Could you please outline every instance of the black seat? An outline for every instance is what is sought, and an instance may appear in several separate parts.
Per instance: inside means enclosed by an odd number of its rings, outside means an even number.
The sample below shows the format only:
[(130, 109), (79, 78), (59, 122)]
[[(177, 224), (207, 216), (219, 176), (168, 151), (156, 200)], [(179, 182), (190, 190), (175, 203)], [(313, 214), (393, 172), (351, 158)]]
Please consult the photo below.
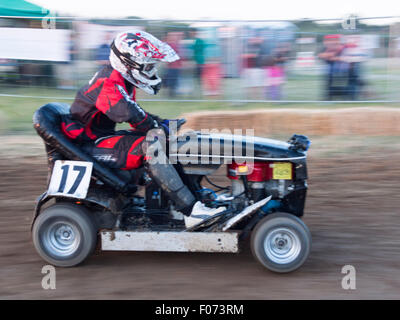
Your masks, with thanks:
[(87, 161), (93, 163), (93, 175), (107, 185), (119, 191), (125, 190), (129, 182), (116, 174), (110, 169), (102, 165), (90, 155), (84, 152), (75, 144), (66, 137), (61, 130), (61, 123), (62, 115), (69, 114), (69, 107), (67, 104), (57, 103), (50, 103), (41, 107), (34, 113), (33, 120), (34, 127), (39, 135), (44, 141), (46, 146), (46, 150), (48, 154), (49, 164), (52, 165), (55, 160), (64, 159), (70, 160)]

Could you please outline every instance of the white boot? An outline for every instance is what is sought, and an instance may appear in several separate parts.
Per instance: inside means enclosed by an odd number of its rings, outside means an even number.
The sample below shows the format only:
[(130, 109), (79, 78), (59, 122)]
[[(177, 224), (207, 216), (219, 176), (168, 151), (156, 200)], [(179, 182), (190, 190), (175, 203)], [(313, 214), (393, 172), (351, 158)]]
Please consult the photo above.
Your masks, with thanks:
[(190, 228), (217, 214), (227, 209), (225, 208), (227, 207), (210, 208), (205, 206), (202, 202), (198, 201), (197, 201), (193, 207), (190, 216), (184, 216), (184, 219), (186, 228)]

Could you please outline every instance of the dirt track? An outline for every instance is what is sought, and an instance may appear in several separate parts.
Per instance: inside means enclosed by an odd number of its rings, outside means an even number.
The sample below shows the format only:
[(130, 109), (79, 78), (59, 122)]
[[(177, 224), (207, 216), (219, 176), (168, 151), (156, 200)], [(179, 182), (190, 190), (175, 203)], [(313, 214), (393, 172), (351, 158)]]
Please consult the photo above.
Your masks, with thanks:
[[(400, 144), (393, 138), (377, 147), (375, 141), (343, 139), (339, 140), (315, 139), (309, 161), (309, 193), (304, 221), (308, 224), (313, 236), (313, 248), (309, 259), (299, 271), (290, 274), (278, 275), (265, 270), (254, 261), (247, 247), (239, 254), (113, 253), (97, 253), (80, 267), (65, 269), (57, 268), (57, 289), (45, 291), (41, 287), (41, 269), (45, 262), (35, 253), (30, 237), (30, 222), (35, 198), (45, 189), (46, 169), (42, 147), (36, 138), (2, 138), (0, 153), (0, 298), (33, 299), (109, 298), (130, 299), (290, 299), (361, 298), (400, 298), (400, 198), (399, 194), (400, 160)], [(347, 292), (341, 288), (341, 267), (347, 264), (354, 265), (357, 271), (357, 290)], [(17, 150), (23, 146), (29, 155), (16, 160)], [(349, 154), (352, 147), (357, 151)]]

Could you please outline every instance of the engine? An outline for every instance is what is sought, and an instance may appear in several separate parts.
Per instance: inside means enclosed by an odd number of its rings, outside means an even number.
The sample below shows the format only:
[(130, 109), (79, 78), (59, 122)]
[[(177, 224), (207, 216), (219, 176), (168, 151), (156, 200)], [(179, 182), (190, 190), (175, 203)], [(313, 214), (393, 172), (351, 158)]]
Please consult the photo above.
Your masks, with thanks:
[(294, 163), (285, 161), (270, 162), (259, 162), (239, 164), (234, 162), (231, 164), (227, 165), (227, 177), (231, 180), (232, 188), (232, 195), (237, 196), (243, 193), (247, 190), (251, 200), (256, 202), (269, 196), (275, 201), (271, 203), (277, 208), (293, 213), (299, 216), (303, 214), (306, 190), (307, 188), (306, 180), (307, 176), (305, 163)]

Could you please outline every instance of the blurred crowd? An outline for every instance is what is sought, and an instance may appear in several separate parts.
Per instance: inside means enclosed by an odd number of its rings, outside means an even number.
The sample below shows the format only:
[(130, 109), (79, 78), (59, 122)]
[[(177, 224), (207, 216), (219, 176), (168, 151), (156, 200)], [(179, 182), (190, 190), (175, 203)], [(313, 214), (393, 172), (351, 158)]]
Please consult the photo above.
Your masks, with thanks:
[[(172, 46), (182, 59), (166, 66), (163, 79), (170, 99), (182, 94), (198, 97), (203, 96), (213, 96), (220, 99), (223, 95), (223, 79), (228, 74), (224, 60), (222, 44), (216, 33), (208, 31), (192, 31), (186, 38), (184, 32), (169, 32), (164, 40)], [(236, 55), (237, 75), (240, 80), (240, 86), (244, 92), (244, 97), (249, 100), (281, 100), (285, 98), (284, 86), (287, 81), (286, 73), (294, 64), (289, 63), (296, 59), (294, 55), (294, 42), (287, 39), (280, 40), (264, 38), (260, 32), (242, 39), (240, 54)], [(367, 52), (361, 46), (361, 39), (358, 35), (342, 37), (338, 34), (324, 35), (322, 46), (317, 49), (315, 56), (322, 64), (322, 77), (325, 84), (321, 95), (323, 100), (343, 99), (358, 100), (362, 88), (365, 83), (362, 72), (362, 63), (367, 60)]]
[[(163, 95), (171, 99), (177, 98), (198, 99), (204, 98), (231, 100), (237, 99), (278, 101), (287, 99), (286, 88), (292, 74), (301, 75), (311, 71), (323, 83), (319, 100), (358, 100), (367, 84), (363, 64), (372, 56), (370, 47), (366, 46), (363, 34), (302, 34), (290, 25), (277, 28), (260, 28), (225, 26), (214, 26), (168, 29), (154, 33), (160, 38), (168, 43), (177, 52), (181, 59), (162, 67), (160, 71), (164, 86)], [(4, 83), (13, 83), (27, 85), (41, 85), (63, 89), (75, 89), (92, 74), (94, 69), (109, 63), (110, 44), (114, 36), (119, 30), (98, 25), (94, 36), (84, 29), (78, 28), (70, 32), (67, 46), (67, 58), (63, 61), (29, 61), (6, 59), (0, 59), (0, 80)]]

